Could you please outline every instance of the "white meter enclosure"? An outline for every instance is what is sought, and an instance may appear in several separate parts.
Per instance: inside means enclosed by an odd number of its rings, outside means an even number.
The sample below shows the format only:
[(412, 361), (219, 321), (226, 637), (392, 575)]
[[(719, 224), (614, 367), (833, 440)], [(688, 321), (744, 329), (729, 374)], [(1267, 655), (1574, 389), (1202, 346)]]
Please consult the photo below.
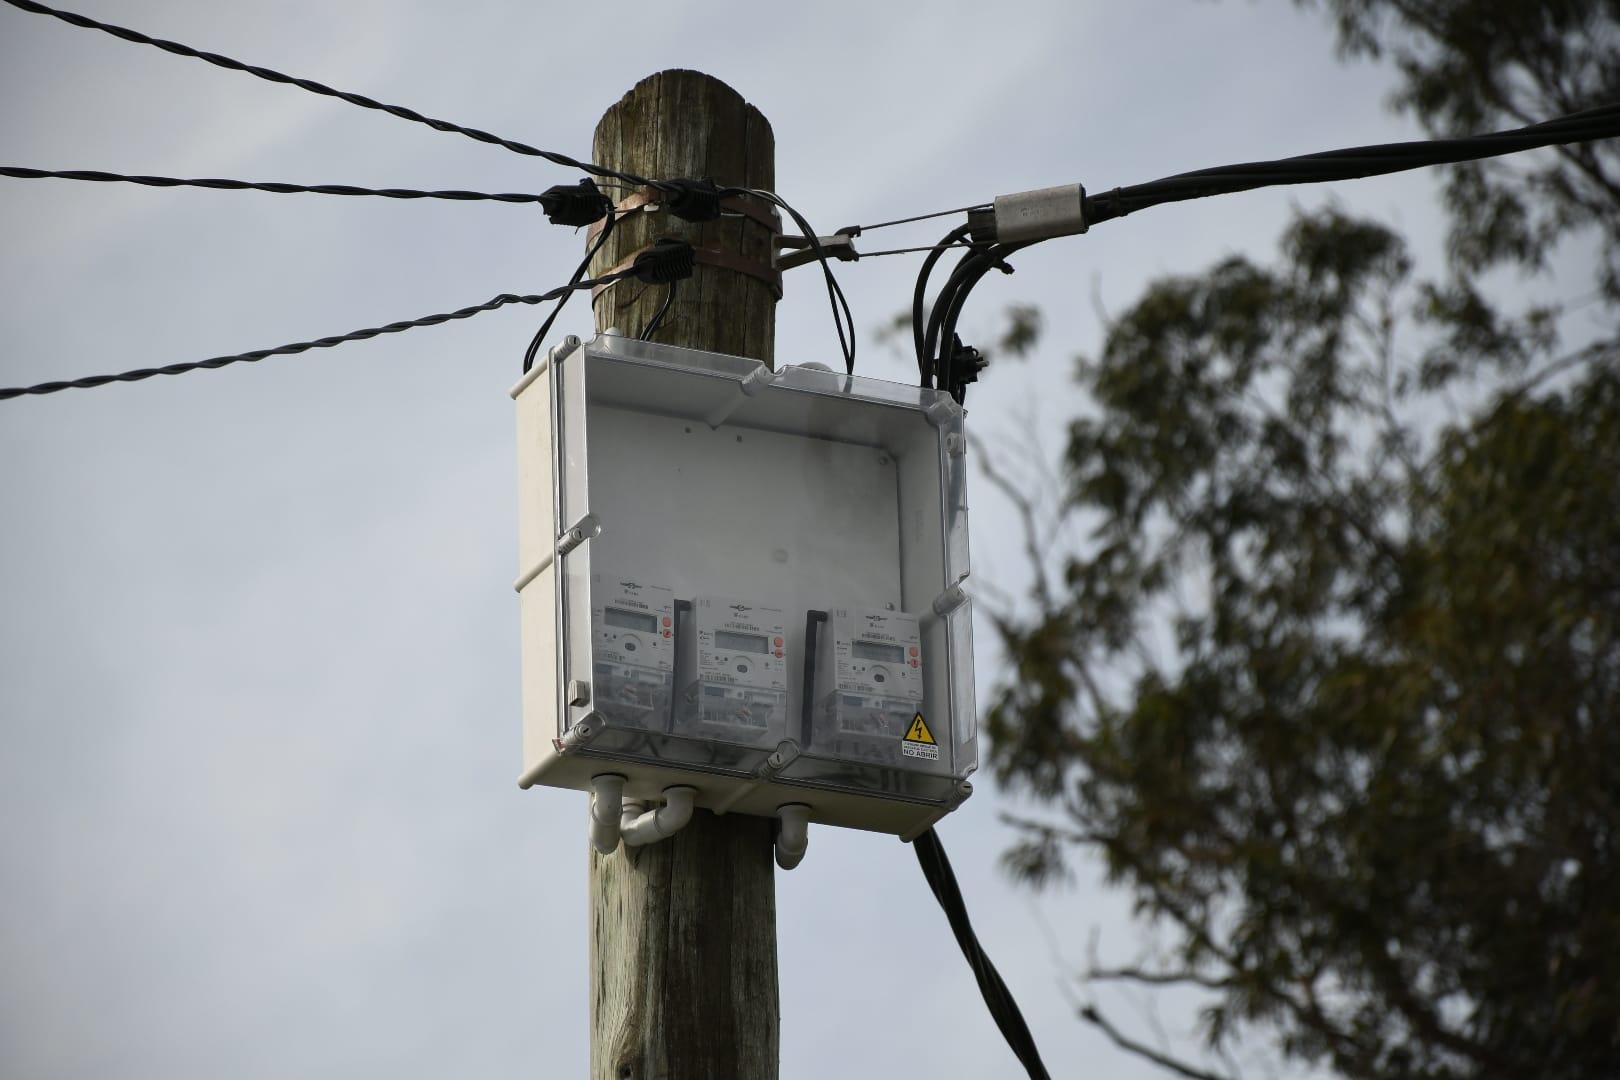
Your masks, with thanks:
[(520, 563), (524, 737), (521, 782), (588, 790), (595, 775), (622, 774), (625, 798), (654, 800), (674, 784), (696, 787), (696, 806), (771, 817), (784, 804), (806, 804), (813, 822), (915, 836), (963, 801), (977, 760), (970, 605), (961, 585), (969, 573), (963, 411), (945, 392), (802, 366), (772, 371), (756, 361), (606, 335), (582, 344), (573, 337), (549, 352), (514, 388), (519, 443)]

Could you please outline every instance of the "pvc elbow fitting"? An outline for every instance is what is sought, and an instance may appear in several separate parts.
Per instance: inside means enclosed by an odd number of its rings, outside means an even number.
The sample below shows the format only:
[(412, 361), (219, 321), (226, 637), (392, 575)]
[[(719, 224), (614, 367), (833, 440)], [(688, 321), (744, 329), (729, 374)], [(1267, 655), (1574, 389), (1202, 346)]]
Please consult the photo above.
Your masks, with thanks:
[(808, 848), (808, 816), (810, 808), (807, 804), (792, 803), (779, 807), (777, 813), (778, 827), (774, 846), (776, 862), (784, 870), (793, 870), (802, 860)]
[(626, 803), (618, 830), (627, 846), (639, 846), (667, 838), (686, 825), (691, 819), (697, 789), (689, 786), (674, 786), (664, 790), (665, 805), (652, 810), (644, 810), (631, 817), (631, 806), (640, 810), (642, 803)]
[(620, 838), (620, 824), (623, 790), (627, 778), (617, 774), (602, 774), (591, 779), (589, 818), (591, 844), (596, 851), (604, 855), (612, 853), (618, 846)]

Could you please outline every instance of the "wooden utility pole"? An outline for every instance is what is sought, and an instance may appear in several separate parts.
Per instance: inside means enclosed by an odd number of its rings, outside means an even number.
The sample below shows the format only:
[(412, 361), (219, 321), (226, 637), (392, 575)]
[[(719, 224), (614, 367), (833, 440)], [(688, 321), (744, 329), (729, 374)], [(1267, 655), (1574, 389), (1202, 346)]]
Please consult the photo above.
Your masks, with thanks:
[[(773, 1080), (778, 1074), (778, 1001), (772, 820), (740, 815), (716, 816), (700, 808), (686, 827), (667, 840), (590, 857), (592, 1037), (591, 1080)], [(672, 70), (646, 78), (606, 112), (595, 130), (593, 160), (609, 167), (654, 179), (713, 178), (719, 185), (774, 189), (774, 138), (765, 117), (723, 82), (697, 72)], [(698, 265), (693, 278), (681, 282), (656, 338), (660, 342), (773, 361), (775, 295), (767, 283), (729, 267)], [(769, 229), (750, 217), (728, 217), (694, 226), (665, 213), (637, 213), (622, 220), (591, 268), (592, 277), (609, 270), (661, 235), (683, 236), (699, 247), (727, 251), (769, 268), (774, 244)], [(637, 334), (665, 301), (665, 286), (643, 286), (632, 280), (617, 284), (597, 298), (596, 326)]]

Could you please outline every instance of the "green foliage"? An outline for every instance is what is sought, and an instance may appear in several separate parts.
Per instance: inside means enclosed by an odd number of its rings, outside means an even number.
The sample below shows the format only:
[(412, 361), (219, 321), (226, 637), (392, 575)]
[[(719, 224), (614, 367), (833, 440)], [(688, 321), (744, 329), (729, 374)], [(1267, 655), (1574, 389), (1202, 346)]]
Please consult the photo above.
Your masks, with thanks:
[[(1009, 664), (987, 714), (991, 763), (1001, 777), (1054, 807), (1006, 859), (1012, 873), (1037, 885), (1058, 881), (1076, 844), (1101, 850), (1110, 874), (1171, 942), (1149, 965), (1092, 970), (1092, 979), (1201, 988), (1208, 1040), (1222, 1048), (1249, 1027), (1276, 1033), (1285, 1056), (1361, 1078), (1620, 1077), (1620, 790), (1620, 147), (1612, 140), (1447, 171), (1451, 278), (1419, 281), (1401, 237), (1332, 209), (1301, 215), (1286, 233), (1274, 266), (1231, 257), (1199, 275), (1158, 280), (1109, 327), (1100, 355), (1079, 367), (1092, 406), (1069, 426), (1062, 513), (1089, 533), (1058, 569), (1039, 561), (1030, 608), (996, 616)], [(1395, 101), (1437, 135), (1492, 130), (1620, 99), (1620, 0), (1314, 0), (1333, 15), (1346, 53), (1393, 60), (1403, 79)], [(1560, 356), (1557, 307), (1499, 307), (1477, 275), (1498, 265), (1535, 273), (1576, 232), (1596, 244), (1592, 293), (1578, 328), (1591, 340)], [(1167, 1065), (1088, 1008), (1081, 1014), (1127, 1049)], [(1033, 522), (1030, 499), (988, 464), (986, 472)], [(1034, 347), (1040, 325), (1025, 315), (1014, 353)]]
[[(1141, 911), (1175, 928), (1178, 954), (1163, 975), (1221, 988), (1206, 1019), (1217, 1042), (1243, 1023), (1274, 1024), (1288, 1053), (1362, 1077), (1609, 1076), (1620, 1057), (1620, 983), (1606, 969), (1620, 950), (1620, 453), (1620, 370), (1600, 363), (1564, 393), (1536, 396), (1504, 381), (1489, 408), (1420, 445), (1419, 425), (1400, 420), (1434, 403), (1424, 388), (1521, 373), (1551, 342), (1542, 317), (1506, 319), (1472, 294), (1413, 283), (1402, 241), (1385, 228), (1331, 211), (1301, 218), (1285, 237), (1275, 270), (1231, 258), (1200, 277), (1160, 281), (1112, 326), (1101, 357), (1081, 370), (1097, 412), (1071, 424), (1067, 463), (1072, 510), (1094, 525), (1092, 545), (1065, 565), (1066, 590), (1029, 619), (998, 623), (1013, 666), (988, 712), (994, 764), (1002, 777), (1064, 805), (1071, 823), (1035, 829), (1008, 865), (1036, 882), (1059, 874), (1065, 838), (1101, 846), (1113, 878), (1133, 888)], [(1403, 311), (1421, 316), (1435, 344), (1419, 362), (1422, 378), (1401, 380), (1393, 333)], [(1442, 369), (1437, 358), (1460, 346), (1469, 360)]]
[[(1295, 0), (1303, 6), (1325, 8), (1334, 18), (1342, 51), (1351, 56), (1389, 59), (1403, 76), (1392, 104), (1414, 115), (1432, 135), (1453, 136), (1522, 125), (1620, 100), (1620, 0)], [(1469, 164), (1449, 169), (1445, 197), (1453, 213), (1452, 254), (1470, 269), (1497, 262), (1539, 266), (1553, 245), (1574, 229), (1594, 228), (1601, 236), (1601, 285), (1611, 300), (1620, 299), (1620, 156), (1612, 145), (1587, 144), (1544, 151), (1526, 157)]]

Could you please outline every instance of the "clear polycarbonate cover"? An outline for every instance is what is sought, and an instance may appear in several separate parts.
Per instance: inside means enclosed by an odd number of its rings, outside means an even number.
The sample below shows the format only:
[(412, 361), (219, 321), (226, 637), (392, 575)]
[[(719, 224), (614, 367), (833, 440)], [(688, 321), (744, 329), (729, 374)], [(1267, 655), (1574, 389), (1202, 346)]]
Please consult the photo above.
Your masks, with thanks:
[[(961, 587), (969, 572), (963, 412), (945, 393), (808, 366), (771, 371), (756, 361), (604, 335), (567, 352), (536, 388), (551, 393), (558, 572), (540, 576), (558, 588), (558, 745), (565, 753), (609, 757), (633, 777), (636, 764), (744, 779), (816, 807), (816, 792), (954, 806), (977, 762), (970, 606)], [(646, 656), (594, 656), (591, 590), (626, 585), (668, 591), (677, 613), (668, 628), (676, 659), (673, 677), (637, 666)], [(868, 634), (845, 649), (859, 663), (832, 679), (820, 649), (844, 610), (894, 614), (909, 635), (890, 641)], [(663, 639), (664, 628), (629, 619), (616, 633)], [(713, 629), (702, 630), (692, 611), (707, 611)]]

